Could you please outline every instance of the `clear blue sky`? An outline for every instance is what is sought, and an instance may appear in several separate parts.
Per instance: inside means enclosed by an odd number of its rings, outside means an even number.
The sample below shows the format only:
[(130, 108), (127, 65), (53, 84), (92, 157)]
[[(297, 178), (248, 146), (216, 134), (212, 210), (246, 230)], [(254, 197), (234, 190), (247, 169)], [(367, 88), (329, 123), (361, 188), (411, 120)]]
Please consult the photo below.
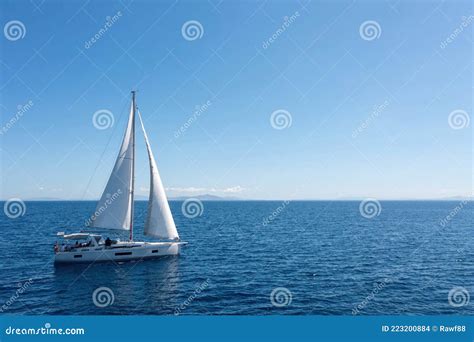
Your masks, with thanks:
[[(165, 186), (171, 196), (206, 193), (261, 199), (319, 199), (348, 197), (401, 198), (439, 198), (472, 194), (472, 123), (462, 129), (453, 129), (447, 120), (451, 111), (462, 110), (472, 119), (472, 73), (473, 11), (470, 1), (271, 1), (265, 2), (243, 1), (129, 1), (2, 1), (0, 10), (2, 27), (14, 19), (25, 26), (25, 37), (10, 41), (5, 32), (1, 38), (1, 123), (3, 127), (17, 115), (17, 107), (32, 101), (33, 105), (1, 135), (1, 198), (18, 197), (24, 199), (47, 197), (70, 199), (97, 198), (102, 191), (114, 162), (124, 130), (131, 89), (138, 89), (137, 98)], [(149, 179), (145, 145), (141, 134), (138, 138), (137, 193), (146, 196)], [(114, 126), (100, 131), (92, 124), (93, 113), (105, 108), (114, 114)], [(281, 109), (291, 113), (291, 127), (274, 129), (269, 121), (273, 112)], [(202, 24), (202, 36), (194, 40), (184, 39), (182, 26), (191, 19)], [(196, 106), (211, 103), (177, 138), (175, 133), (192, 117)], [(359, 32), (365, 21), (376, 21), (375, 37)], [(99, 33), (106, 23), (106, 16), (118, 19), (104, 32)], [(94, 44), (85, 44), (97, 33), (100, 37)]]

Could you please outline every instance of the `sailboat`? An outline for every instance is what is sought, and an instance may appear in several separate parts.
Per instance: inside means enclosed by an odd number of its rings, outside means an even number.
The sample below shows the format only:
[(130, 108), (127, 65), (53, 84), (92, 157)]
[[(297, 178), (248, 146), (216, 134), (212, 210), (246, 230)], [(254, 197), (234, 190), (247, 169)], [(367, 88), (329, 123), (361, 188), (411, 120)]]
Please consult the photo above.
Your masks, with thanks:
[[(188, 243), (180, 240), (151, 148), (141, 115), (136, 104), (135, 96), (136, 92), (132, 91), (131, 107), (127, 126), (118, 156), (106, 186), (93, 214), (88, 221), (87, 226), (92, 229), (101, 231), (111, 229), (129, 233), (128, 241), (112, 240), (108, 236), (105, 240), (102, 235), (82, 230), (78, 233), (68, 234), (61, 232), (57, 233), (58, 238), (62, 239), (62, 243), (56, 242), (54, 247), (55, 255), (55, 263), (68, 263), (139, 260), (170, 255), (178, 255), (182, 247)], [(135, 149), (135, 121), (138, 116), (147, 148), (150, 171), (150, 191), (146, 219), (144, 227), (144, 234), (161, 241), (151, 242), (139, 242), (133, 240)]]

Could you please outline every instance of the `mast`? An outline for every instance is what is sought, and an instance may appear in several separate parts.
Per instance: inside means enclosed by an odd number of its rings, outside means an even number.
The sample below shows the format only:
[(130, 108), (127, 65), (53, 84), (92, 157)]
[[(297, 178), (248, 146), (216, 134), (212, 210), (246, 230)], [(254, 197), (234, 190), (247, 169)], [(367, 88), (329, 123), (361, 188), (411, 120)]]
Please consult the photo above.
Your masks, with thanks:
[(131, 91), (132, 95), (133, 116), (132, 123), (132, 174), (131, 191), (130, 196), (131, 194), (131, 209), (130, 228), (130, 232), (129, 241), (133, 241), (133, 231), (134, 209), (134, 193), (135, 171), (135, 120), (136, 108), (135, 95), (136, 91)]

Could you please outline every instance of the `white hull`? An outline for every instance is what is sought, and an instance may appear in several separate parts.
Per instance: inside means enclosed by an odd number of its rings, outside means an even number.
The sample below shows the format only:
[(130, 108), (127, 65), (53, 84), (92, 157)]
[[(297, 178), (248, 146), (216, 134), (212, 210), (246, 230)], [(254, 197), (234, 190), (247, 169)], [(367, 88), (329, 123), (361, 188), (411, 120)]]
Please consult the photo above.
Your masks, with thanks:
[(106, 248), (104, 245), (79, 248), (69, 251), (58, 251), (55, 255), (55, 263), (85, 263), (111, 261), (116, 261), (114, 262), (137, 260), (147, 259), (171, 255), (178, 255), (183, 245), (188, 244), (185, 242), (123, 242)]

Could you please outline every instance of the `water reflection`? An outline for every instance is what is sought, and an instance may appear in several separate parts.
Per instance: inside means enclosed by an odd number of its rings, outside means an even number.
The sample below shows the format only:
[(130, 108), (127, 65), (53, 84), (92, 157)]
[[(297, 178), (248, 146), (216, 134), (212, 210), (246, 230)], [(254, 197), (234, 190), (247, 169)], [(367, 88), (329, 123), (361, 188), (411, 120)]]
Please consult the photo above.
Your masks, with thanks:
[[(55, 266), (53, 288), (59, 302), (70, 303), (75, 303), (73, 312), (77, 314), (127, 314), (138, 311), (149, 314), (172, 314), (174, 309), (179, 303), (179, 257), (171, 256), (157, 259), (132, 262), (83, 264), (59, 265)], [(93, 303), (92, 294), (98, 287), (105, 287), (110, 288), (113, 294), (113, 303), (105, 307), (98, 307)], [(71, 307), (63, 307), (53, 313), (60, 314), (71, 313)]]

